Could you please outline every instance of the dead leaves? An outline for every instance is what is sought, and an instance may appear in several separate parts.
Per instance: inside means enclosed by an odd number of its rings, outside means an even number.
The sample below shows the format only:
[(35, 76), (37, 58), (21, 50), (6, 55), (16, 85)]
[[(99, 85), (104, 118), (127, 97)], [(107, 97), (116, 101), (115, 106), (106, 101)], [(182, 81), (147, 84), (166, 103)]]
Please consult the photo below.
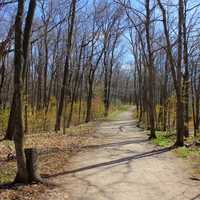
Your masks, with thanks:
[[(54, 174), (63, 172), (68, 164), (69, 157), (80, 151), (83, 146), (91, 145), (94, 138), (92, 137), (96, 130), (96, 124), (89, 124), (71, 128), (66, 130), (66, 135), (63, 135), (60, 131), (60, 133), (51, 132), (28, 135), (26, 136), (25, 147), (36, 147), (39, 151), (40, 168), (41, 174), (47, 177)], [(47, 186), (38, 184), (34, 184), (36, 185), (20, 186), (14, 187), (10, 189), (0, 189), (0, 200), (28, 200), (39, 199), (40, 194), (46, 190)], [(4, 159), (4, 164), (0, 163), (0, 172), (2, 176), (0, 176), (0, 183), (12, 181), (15, 175), (16, 167), (16, 162), (13, 162), (13, 159), (8, 162), (6, 159), (8, 155), (14, 155), (14, 147), (12, 143), (4, 142), (0, 144), (0, 159)]]

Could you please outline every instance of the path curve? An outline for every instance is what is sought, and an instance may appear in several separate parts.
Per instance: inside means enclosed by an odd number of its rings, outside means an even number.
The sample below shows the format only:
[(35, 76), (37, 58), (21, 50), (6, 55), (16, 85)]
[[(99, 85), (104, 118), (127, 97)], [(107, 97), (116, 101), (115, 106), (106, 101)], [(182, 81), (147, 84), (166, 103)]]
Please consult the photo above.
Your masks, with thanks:
[(136, 120), (132, 120), (132, 111), (130, 110), (118, 115), (115, 121), (104, 122), (99, 126), (95, 136), (101, 141), (97, 144), (85, 147), (85, 149), (70, 159), (70, 169), (64, 174), (51, 179), (61, 186), (49, 191), (45, 194), (46, 199), (67, 200), (196, 200), (200, 199), (200, 183), (196, 181), (191, 180), (189, 174), (187, 165), (180, 158), (176, 158), (168, 149), (159, 149), (149, 143), (147, 139), (147, 134), (136, 126)]

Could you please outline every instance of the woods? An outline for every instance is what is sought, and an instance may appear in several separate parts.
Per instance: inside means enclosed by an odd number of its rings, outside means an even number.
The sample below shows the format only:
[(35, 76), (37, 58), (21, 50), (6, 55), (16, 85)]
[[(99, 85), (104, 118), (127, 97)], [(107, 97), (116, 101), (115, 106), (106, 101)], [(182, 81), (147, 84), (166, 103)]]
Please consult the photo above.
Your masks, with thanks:
[[(177, 4), (171, 4), (159, 0), (156, 2), (144, 1), (145, 13), (129, 1), (127, 3), (120, 1), (117, 2), (124, 7), (130, 25), (128, 37), (134, 59), (135, 71), (134, 83), (135, 95), (135, 102), (137, 106), (139, 121), (145, 121), (146, 126), (151, 130), (150, 138), (155, 136), (155, 130), (163, 130), (176, 128), (177, 141), (175, 145), (180, 146), (184, 146), (184, 137), (188, 137), (191, 126), (192, 118), (195, 119), (194, 114), (195, 110), (200, 110), (194, 107), (194, 100), (198, 105), (198, 97), (196, 101), (194, 95), (194, 83), (196, 86), (197, 80), (192, 80), (189, 78), (194, 76), (193, 73), (192, 60), (197, 59), (196, 54), (198, 50), (193, 45), (197, 42), (198, 28), (198, 24), (196, 18), (199, 14), (197, 10), (199, 5), (192, 2), (181, 0), (177, 1)], [(176, 118), (172, 119), (171, 115), (175, 113)], [(195, 127), (195, 120), (192, 126)], [(194, 51), (196, 52), (194, 56)]]
[[(88, 8), (80, 3), (67, 1), (65, 2), (41, 1), (37, 2), (35, 18), (32, 30), (30, 29), (34, 12), (31, 11), (33, 2), (31, 0), (26, 19), (22, 19), (23, 38), (22, 41), (23, 57), (21, 73), (22, 84), (23, 120), (25, 132), (31, 132), (35, 127), (31, 125), (34, 120), (39, 120), (38, 125), (41, 130), (50, 129), (46, 126), (52, 126), (53, 122), (55, 131), (59, 131), (63, 122), (67, 128), (73, 123), (77, 124), (85, 121), (88, 122), (95, 118), (95, 113), (107, 115), (110, 105), (110, 101), (116, 100), (127, 102), (133, 97), (132, 94), (127, 94), (125, 99), (120, 97), (121, 89), (118, 85), (113, 85), (117, 77), (113, 76), (119, 72), (124, 74), (124, 78), (121, 78), (122, 85), (125, 85), (126, 79), (130, 76), (125, 72), (132, 69), (123, 70), (120, 61), (120, 49), (122, 48), (120, 42), (124, 28), (123, 23), (124, 14), (119, 5), (113, 7), (111, 2), (94, 2), (90, 9), (91, 13), (85, 16)], [(9, 84), (12, 79), (12, 58), (15, 47), (13, 49), (13, 42), (14, 32), (12, 24), (7, 25), (11, 26), (8, 33), (5, 32), (5, 39), (2, 43), (2, 52), (1, 83), (1, 106), (3, 116), (10, 108), (10, 102), (12, 97), (13, 87)], [(2, 6), (2, 12), (7, 12), (8, 8), (16, 9), (17, 2), (5, 2)], [(103, 103), (99, 105), (93, 104), (94, 98)], [(2, 120), (2, 131), (5, 131), (5, 125)], [(131, 81), (127, 87), (131, 88), (133, 84)], [(74, 108), (76, 111), (75, 119), (73, 119)], [(97, 90), (101, 95), (94, 95)], [(94, 106), (96, 106), (99, 111), (94, 111)], [(9, 16), (12, 22), (14, 16)], [(49, 123), (48, 124), (48, 120), (53, 120)], [(79, 7), (82, 7), (78, 13)], [(104, 110), (102, 107), (104, 103)], [(7, 43), (5, 47), (4, 43)]]
[(31, 0), (5, 1), (0, 1), (0, 23), (3, 28), (0, 32), (1, 41), (0, 46), (0, 135), (2, 139), (14, 141), (17, 165), (17, 169), (15, 181), (25, 183), (35, 181), (41, 181), (37, 166), (30, 166), (30, 159), (37, 161), (37, 152), (35, 148), (25, 149), (24, 143), (27, 136), (47, 132), (65, 135), (68, 128), (108, 117), (110, 113), (117, 110), (122, 105), (136, 105), (137, 126), (150, 131), (149, 140), (155, 140), (158, 131), (176, 136), (175, 147), (183, 147), (188, 137), (193, 144), (198, 146), (200, 119), (200, 108), (199, 33), (199, 1), (178, 0), (174, 1), (162, 0), (153, 1), (149, 0), (140, 1), (104, 0), (79, 1), (75, 0)]

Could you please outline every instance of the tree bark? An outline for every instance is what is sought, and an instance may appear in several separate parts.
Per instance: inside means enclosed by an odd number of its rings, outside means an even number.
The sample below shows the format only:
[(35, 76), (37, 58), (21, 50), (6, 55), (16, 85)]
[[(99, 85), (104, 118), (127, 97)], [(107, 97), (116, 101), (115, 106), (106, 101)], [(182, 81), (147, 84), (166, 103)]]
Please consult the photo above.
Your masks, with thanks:
[(69, 71), (70, 59), (71, 55), (72, 41), (74, 27), (76, 12), (76, 0), (72, 0), (71, 3), (71, 11), (69, 15), (70, 15), (69, 29), (68, 34), (67, 45), (67, 49), (65, 62), (64, 69), (64, 74), (62, 86), (61, 90), (61, 94), (60, 96), (58, 108), (56, 116), (55, 131), (59, 131), (60, 129), (61, 124), (61, 120), (63, 109), (65, 94), (67, 79), (68, 81)]
[[(17, 165), (17, 173), (15, 178), (15, 182), (19, 182), (26, 183), (28, 182), (28, 174), (25, 155), (24, 150), (24, 133), (22, 115), (22, 101), (21, 97), (22, 89), (22, 72), (23, 62), (22, 55), (24, 55), (28, 53), (23, 51), (28, 51), (28, 44), (26, 48), (23, 48), (22, 41), (22, 26), (23, 22), (24, 4), (24, 0), (19, 0), (18, 3), (18, 8), (16, 17), (15, 22), (15, 40), (14, 63), (15, 67), (14, 72), (14, 91), (13, 98), (9, 120), (5, 139), (10, 139), (10, 140), (14, 139), (16, 153)], [(32, 20), (29, 24), (29, 26), (31, 26), (27, 29), (30, 30), (32, 25)], [(36, 0), (31, 0), (29, 5), (31, 6), (31, 4)], [(29, 43), (29, 37), (28, 36), (26, 42)], [(34, 10), (36, 9), (32, 10), (34, 16)], [(26, 34), (27, 33), (24, 33), (24, 38)], [(27, 20), (25, 24), (29, 23), (27, 22)]]
[(183, 85), (184, 101), (184, 135), (185, 137), (189, 137), (189, 70), (188, 55), (188, 51), (187, 36), (186, 19), (186, 1), (185, 3), (184, 11), (183, 18), (183, 25), (182, 23), (183, 29), (183, 47), (184, 47), (183, 51), (184, 67), (185, 69)]
[(35, 148), (31, 148), (29, 149), (25, 149), (26, 163), (28, 175), (28, 181), (29, 183), (36, 182), (42, 182), (42, 179), (39, 172), (38, 163), (38, 154), (36, 149)]
[(183, 25), (183, 8), (184, 10), (183, 4), (183, 0), (179, 0), (179, 9), (178, 20), (179, 18), (178, 27), (178, 58), (177, 65), (176, 67), (175, 61), (173, 57), (172, 50), (172, 48), (170, 40), (169, 33), (167, 25), (167, 21), (166, 12), (160, 0), (157, 0), (159, 6), (162, 14), (163, 20), (164, 32), (166, 40), (167, 45), (166, 50), (167, 51), (167, 55), (171, 69), (172, 76), (176, 93), (176, 121), (176, 125), (177, 139), (175, 145), (178, 146), (183, 146), (184, 144), (184, 138), (183, 140), (184, 132), (184, 119), (183, 114), (184, 108), (182, 98), (182, 74), (181, 70), (182, 62), (182, 46), (183, 34), (182, 36), (183, 30), (182, 31)]
[(150, 1), (148, 0), (146, 0), (146, 21), (145, 25), (146, 29), (146, 37), (148, 52), (148, 61), (147, 65), (148, 69), (149, 90), (148, 100), (149, 102), (149, 110), (150, 126), (151, 135), (150, 133), (150, 139), (155, 138), (156, 138), (155, 129), (155, 110), (154, 93), (155, 83), (154, 70), (154, 66), (153, 55), (151, 47), (150, 30)]

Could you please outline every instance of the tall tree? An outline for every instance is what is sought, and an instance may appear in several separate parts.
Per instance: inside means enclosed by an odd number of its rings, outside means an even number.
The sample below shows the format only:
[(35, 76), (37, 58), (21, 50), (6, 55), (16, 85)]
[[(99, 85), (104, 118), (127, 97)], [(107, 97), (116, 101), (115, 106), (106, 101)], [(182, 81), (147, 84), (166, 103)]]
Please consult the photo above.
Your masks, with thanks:
[[(22, 56), (27, 54), (30, 37), (30, 31), (32, 24), (32, 22), (36, 5), (36, 0), (30, 0), (29, 6), (29, 10), (27, 16), (25, 24), (24, 34), (22, 35), (23, 16), (24, 12), (24, 0), (18, 0), (18, 6), (17, 13), (15, 21), (15, 32), (14, 63), (15, 67), (14, 74), (14, 91), (12, 104), (11, 109), (6, 136), (5, 138), (10, 140), (14, 139), (16, 153), (17, 163), (17, 174), (15, 180), (17, 182), (23, 182), (23, 183), (28, 181), (28, 174), (24, 150), (24, 133), (22, 115), (22, 101), (21, 97), (22, 91), (22, 77), (23, 61)], [(25, 44), (23, 47), (23, 43)], [(23, 35), (23, 40), (22, 38)]]
[(177, 138), (176, 143), (177, 146), (183, 146), (184, 144), (183, 134), (184, 132), (184, 121), (183, 112), (184, 110), (182, 96), (182, 73), (181, 69), (182, 65), (182, 55), (183, 29), (183, 21), (184, 17), (183, 12), (184, 11), (183, 0), (179, 0), (179, 6), (178, 4), (179, 9), (178, 18), (179, 19), (178, 26), (178, 53), (177, 64), (173, 57), (171, 41), (170, 40), (169, 32), (167, 24), (167, 18), (166, 11), (163, 5), (160, 0), (157, 0), (159, 8), (160, 8), (162, 14), (163, 20), (163, 24), (165, 36), (166, 41), (167, 45), (166, 49), (168, 58), (170, 64), (174, 85), (174, 86), (176, 93), (176, 121)]
[(147, 48), (148, 54), (148, 60), (146, 64), (147, 64), (148, 71), (148, 75), (149, 87), (148, 86), (149, 92), (148, 94), (149, 108), (150, 128), (151, 133), (150, 135), (150, 139), (155, 138), (156, 138), (155, 129), (155, 105), (154, 98), (155, 79), (154, 60), (153, 56), (154, 57), (152, 49), (151, 34), (151, 13), (150, 4), (150, 0), (146, 0), (145, 6), (146, 10), (146, 19), (145, 23), (146, 35)]
[(61, 118), (63, 110), (65, 96), (66, 90), (66, 85), (68, 80), (70, 63), (71, 52), (73, 35), (75, 21), (76, 11), (76, 0), (71, 0), (71, 3), (69, 17), (68, 29), (67, 42), (67, 48), (65, 61), (64, 68), (64, 73), (62, 86), (61, 90), (61, 94), (60, 96), (58, 108), (56, 116), (55, 131), (56, 131), (60, 130), (61, 122)]

